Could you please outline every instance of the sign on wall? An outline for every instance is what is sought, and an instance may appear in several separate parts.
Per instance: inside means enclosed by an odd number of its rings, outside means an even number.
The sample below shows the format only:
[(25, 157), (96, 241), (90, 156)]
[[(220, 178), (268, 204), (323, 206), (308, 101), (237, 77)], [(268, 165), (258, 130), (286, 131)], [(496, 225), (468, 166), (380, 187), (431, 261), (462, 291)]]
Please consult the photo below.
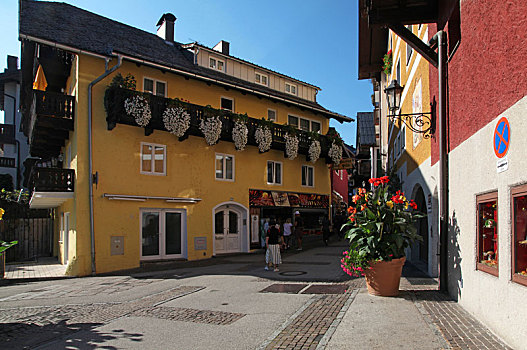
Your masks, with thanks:
[[(412, 113), (422, 113), (422, 90), (421, 79), (419, 79), (415, 86), (412, 98)], [(423, 138), (423, 133), (413, 132), (413, 148), (415, 149)], [(416, 118), (412, 118), (412, 126), (417, 130), (422, 130), (422, 126), (416, 123)]]
[(251, 189), (249, 192), (249, 202), (251, 207), (263, 207), (284, 206), (293, 207), (316, 208), (329, 208), (329, 196), (325, 195), (300, 193), (274, 191), (256, 190)]
[(506, 156), (509, 148), (510, 143), (511, 131), (509, 123), (506, 117), (502, 117), (498, 122), (494, 131), (493, 138), (493, 147), (495, 155), (499, 158), (497, 162), (497, 173), (501, 173), (508, 170), (508, 160)]

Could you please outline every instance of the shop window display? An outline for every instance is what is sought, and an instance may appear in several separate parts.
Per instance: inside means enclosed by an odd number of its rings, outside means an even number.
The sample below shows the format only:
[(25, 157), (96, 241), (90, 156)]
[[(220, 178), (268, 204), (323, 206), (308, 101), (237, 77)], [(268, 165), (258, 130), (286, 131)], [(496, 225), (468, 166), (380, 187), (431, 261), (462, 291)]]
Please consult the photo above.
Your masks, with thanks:
[(498, 276), (498, 219), (497, 196), (497, 192), (477, 196), (478, 226), (478, 235), (477, 242), (478, 248), (477, 269)]
[(512, 215), (513, 223), (512, 256), (513, 260), (512, 269), (512, 280), (527, 286), (527, 185), (516, 188), (512, 189)]

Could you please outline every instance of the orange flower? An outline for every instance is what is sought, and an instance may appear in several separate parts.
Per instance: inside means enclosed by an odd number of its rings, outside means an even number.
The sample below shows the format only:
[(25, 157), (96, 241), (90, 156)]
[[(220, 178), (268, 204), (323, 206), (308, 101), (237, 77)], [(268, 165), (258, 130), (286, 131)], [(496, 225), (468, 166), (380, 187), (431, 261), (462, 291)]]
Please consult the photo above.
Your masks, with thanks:
[(358, 194), (361, 195), (362, 195), (366, 194), (366, 189), (364, 188), (359, 188), (358, 190)]
[(350, 206), (349, 208), (348, 206), (347, 212), (350, 214), (355, 214), (357, 212), (356, 208)]

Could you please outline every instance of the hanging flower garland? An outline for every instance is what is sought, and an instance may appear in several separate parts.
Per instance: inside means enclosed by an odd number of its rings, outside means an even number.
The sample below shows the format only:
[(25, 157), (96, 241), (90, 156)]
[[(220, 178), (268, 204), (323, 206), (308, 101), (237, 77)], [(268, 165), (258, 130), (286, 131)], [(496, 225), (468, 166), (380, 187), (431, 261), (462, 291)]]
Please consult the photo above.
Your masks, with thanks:
[(319, 159), (321, 152), (321, 146), (319, 141), (315, 140), (314, 139), (311, 143), (308, 151), (310, 160), (313, 163), (317, 163), (315, 162)]
[(342, 146), (339, 145), (335, 142), (333, 142), (328, 152), (328, 154), (331, 158), (334, 164), (337, 165), (339, 164), (342, 158)]
[(258, 144), (259, 151), (262, 153), (266, 152), (270, 149), (272, 141), (272, 135), (271, 131), (269, 127), (260, 125), (255, 132), (255, 138)]
[(127, 98), (124, 103), (125, 110), (127, 114), (133, 116), (136, 122), (139, 126), (144, 127), (148, 125), (150, 120), (152, 116), (150, 108), (148, 102), (144, 97), (139, 95), (135, 95), (135, 96)]
[(240, 151), (244, 150), (248, 140), (248, 129), (245, 123), (246, 122), (240, 121), (242, 120), (237, 120), (232, 131), (233, 140), (235, 145), (236, 150)]
[(163, 113), (163, 122), (166, 129), (171, 133), (178, 137), (182, 137), (188, 129), (190, 125), (190, 115), (184, 108), (180, 107), (168, 107)]
[(297, 136), (292, 134), (286, 133), (285, 137), (286, 143), (286, 154), (288, 158), (288, 159), (292, 160), (296, 158), (298, 154), (298, 150), (299, 140)]
[(211, 146), (217, 143), (219, 139), (221, 132), (222, 126), (222, 122), (219, 116), (209, 117), (202, 120), (200, 124), (200, 129), (203, 133), (205, 137), (207, 144)]

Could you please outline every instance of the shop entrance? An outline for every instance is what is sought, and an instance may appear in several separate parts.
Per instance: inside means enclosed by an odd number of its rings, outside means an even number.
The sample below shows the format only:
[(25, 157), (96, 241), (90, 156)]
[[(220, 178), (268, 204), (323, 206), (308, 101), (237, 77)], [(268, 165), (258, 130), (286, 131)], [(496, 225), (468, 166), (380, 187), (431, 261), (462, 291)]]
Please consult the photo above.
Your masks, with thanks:
[(424, 263), (428, 264), (429, 239), (428, 226), (428, 219), (426, 215), (427, 209), (426, 202), (423, 189), (419, 186), (416, 192), (415, 197), (415, 201), (417, 205), (417, 210), (425, 214), (425, 217), (418, 220), (416, 224), (417, 229), (417, 233), (424, 239), (420, 242), (416, 242), (412, 247), (412, 260), (426, 262)]
[(177, 209), (141, 209), (141, 260), (151, 260), (181, 258), (186, 258), (186, 211)]

